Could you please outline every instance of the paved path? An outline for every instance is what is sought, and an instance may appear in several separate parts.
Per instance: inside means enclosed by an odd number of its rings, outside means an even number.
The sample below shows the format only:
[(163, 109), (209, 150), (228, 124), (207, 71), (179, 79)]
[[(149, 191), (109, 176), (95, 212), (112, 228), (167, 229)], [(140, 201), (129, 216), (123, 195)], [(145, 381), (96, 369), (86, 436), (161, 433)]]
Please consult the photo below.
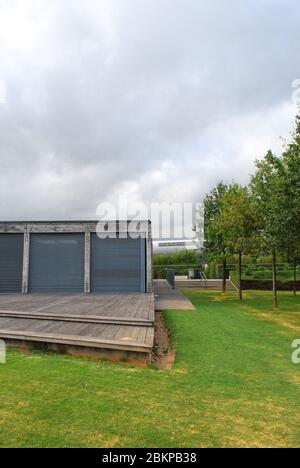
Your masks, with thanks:
[(183, 296), (179, 290), (172, 290), (171, 288), (165, 280), (154, 280), (154, 290), (156, 298), (155, 299), (155, 309), (158, 311), (170, 309), (173, 310), (196, 310), (190, 300)]

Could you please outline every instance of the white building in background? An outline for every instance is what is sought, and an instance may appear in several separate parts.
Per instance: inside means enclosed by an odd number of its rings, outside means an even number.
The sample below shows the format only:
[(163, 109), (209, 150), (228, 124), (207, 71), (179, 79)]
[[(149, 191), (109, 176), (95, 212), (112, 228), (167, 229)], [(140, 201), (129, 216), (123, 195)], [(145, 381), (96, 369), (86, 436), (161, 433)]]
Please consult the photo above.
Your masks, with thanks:
[(168, 254), (185, 251), (186, 250), (198, 250), (199, 248), (197, 244), (197, 240), (195, 239), (182, 239), (180, 240), (159, 240), (153, 241), (153, 248), (154, 254)]

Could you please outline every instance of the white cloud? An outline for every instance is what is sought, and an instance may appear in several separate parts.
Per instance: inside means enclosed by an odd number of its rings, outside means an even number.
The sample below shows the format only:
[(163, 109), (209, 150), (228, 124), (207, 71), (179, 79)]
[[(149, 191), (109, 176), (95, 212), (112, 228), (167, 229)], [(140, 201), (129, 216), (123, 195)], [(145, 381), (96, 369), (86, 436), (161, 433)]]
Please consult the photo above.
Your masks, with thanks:
[(6, 83), (2, 80), (0, 80), (0, 104), (6, 104), (7, 100), (6, 91)]
[(120, 192), (127, 191), (134, 201), (195, 201), (220, 179), (246, 182), (257, 158), (262, 157), (270, 147), (279, 152), (282, 144), (279, 137), (288, 138), (296, 111), (292, 103), (291, 83), (300, 76), (300, 66), (296, 59), (300, 40), (299, 15), (300, 5), (296, 0), (255, 0), (251, 2), (207, 0), (112, 0), (34, 1), (0, 0), (0, 78), (6, 85), (6, 106), (0, 106), (0, 218), (77, 218), (94, 217), (99, 201), (115, 199)]

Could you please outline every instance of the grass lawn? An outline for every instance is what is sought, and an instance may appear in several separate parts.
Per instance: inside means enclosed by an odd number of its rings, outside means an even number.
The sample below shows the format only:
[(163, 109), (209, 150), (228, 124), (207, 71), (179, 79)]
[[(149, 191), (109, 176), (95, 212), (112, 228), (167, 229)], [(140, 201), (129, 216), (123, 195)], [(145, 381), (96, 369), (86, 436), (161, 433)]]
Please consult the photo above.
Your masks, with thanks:
[(198, 309), (194, 312), (167, 311), (166, 315), (177, 351), (175, 367), (169, 371), (160, 371), (154, 368), (139, 369), (128, 365), (96, 362), (51, 354), (35, 353), (29, 356), (10, 350), (7, 365), (0, 365), (0, 447), (229, 447), (233, 446), (246, 447), (300, 447), (300, 366), (291, 363), (292, 341), (300, 338), (300, 300), (287, 293), (280, 293), (281, 311), (273, 313), (270, 293), (248, 292), (242, 305), (237, 302), (235, 293), (228, 293), (227, 298), (216, 292), (186, 292)]

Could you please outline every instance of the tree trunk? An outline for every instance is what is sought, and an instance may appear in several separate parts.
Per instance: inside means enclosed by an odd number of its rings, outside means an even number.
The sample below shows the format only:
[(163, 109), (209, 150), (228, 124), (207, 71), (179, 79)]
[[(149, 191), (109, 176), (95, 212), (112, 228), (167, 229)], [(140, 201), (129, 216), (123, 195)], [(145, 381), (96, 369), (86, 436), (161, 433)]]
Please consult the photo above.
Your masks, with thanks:
[(272, 262), (273, 269), (272, 267), (273, 273), (273, 305), (274, 309), (278, 309), (278, 305), (277, 288), (277, 267), (276, 256), (276, 252), (274, 249), (273, 253)]
[(225, 257), (223, 260), (223, 279), (222, 290), (225, 295), (226, 292), (227, 280), (226, 276), (227, 268), (227, 261)]
[(242, 285), (242, 254), (243, 253), (239, 252), (239, 282), (238, 280), (239, 286), (239, 300), (241, 301), (243, 300)]
[(298, 295), (297, 294), (297, 262), (298, 261), (294, 260), (294, 296)]

